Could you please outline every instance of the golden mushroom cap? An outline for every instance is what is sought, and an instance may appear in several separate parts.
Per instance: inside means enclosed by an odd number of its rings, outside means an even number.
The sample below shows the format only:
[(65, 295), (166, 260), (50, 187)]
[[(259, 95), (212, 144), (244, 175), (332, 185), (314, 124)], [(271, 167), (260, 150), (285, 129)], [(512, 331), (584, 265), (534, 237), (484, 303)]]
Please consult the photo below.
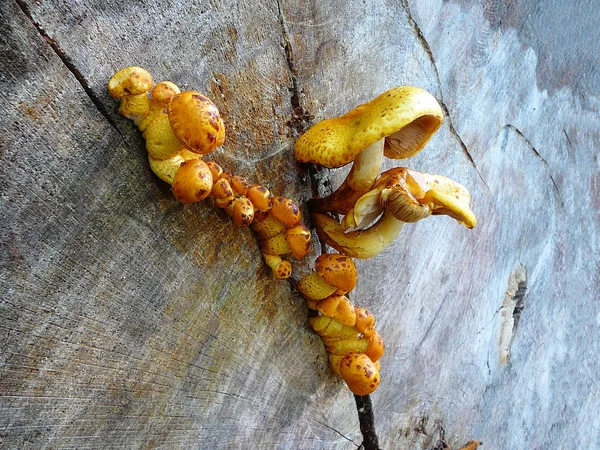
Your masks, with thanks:
[(349, 353), (340, 360), (340, 374), (352, 392), (357, 395), (361, 396), (368, 395), (376, 390), (380, 382), (379, 371), (375, 363), (364, 353)]
[(282, 223), (287, 227), (292, 227), (297, 225), (300, 223), (302, 215), (298, 205), (292, 200), (286, 197), (278, 196), (271, 199), (272, 206), (270, 212), (270, 214)]
[(211, 192), (213, 185), (212, 173), (204, 161), (198, 159), (194, 159), (183, 162), (180, 166), (175, 175), (172, 187), (172, 191), (176, 199), (183, 203), (191, 203), (198, 202), (206, 198)]
[(167, 81), (159, 82), (151, 91), (152, 100), (161, 104), (165, 104), (169, 102), (174, 96), (180, 94), (180, 90), (178, 86), (171, 82)]
[(292, 255), (298, 259), (303, 259), (307, 255), (310, 250), (311, 240), (311, 231), (303, 224), (301, 223), (293, 227), (286, 229), (285, 233), (285, 237)]
[(316, 259), (315, 268), (318, 274), (322, 277), (324, 281), (333, 286), (343, 293), (350, 291), (356, 286), (357, 278), (357, 272), (354, 263), (350, 257), (339, 254), (323, 254)]
[(342, 116), (317, 123), (299, 138), (295, 146), (295, 158), (302, 162), (312, 162), (332, 168), (344, 166), (354, 160), (361, 151), (381, 139), (386, 138), (384, 150), (384, 154), (391, 158), (398, 159), (410, 157), (420, 151), (443, 122), (443, 113), (436, 99), (429, 93), (421, 88), (410, 86), (401, 86), (387, 91), (369, 102), (359, 106)]
[(209, 98), (198, 92), (192, 91), (185, 91), (173, 97), (168, 106), (170, 124), (177, 139), (189, 150), (201, 154), (206, 154), (211, 152), (218, 146), (223, 144), (225, 137), (225, 128), (217, 108)]

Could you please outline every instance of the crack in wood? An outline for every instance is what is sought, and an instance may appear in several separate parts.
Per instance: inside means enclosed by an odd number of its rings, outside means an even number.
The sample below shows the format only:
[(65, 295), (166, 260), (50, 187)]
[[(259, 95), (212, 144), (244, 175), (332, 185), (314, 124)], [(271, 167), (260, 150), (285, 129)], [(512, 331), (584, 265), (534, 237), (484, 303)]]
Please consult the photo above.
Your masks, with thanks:
[(291, 119), (286, 123), (292, 132), (292, 137), (297, 138), (308, 129), (314, 116), (305, 109), (301, 102), (301, 91), (295, 69), (295, 60), (286, 21), (282, 11), (280, 1), (277, 2), (279, 22), (281, 26), (283, 39), (283, 48), (288, 69), (292, 84), (288, 89), (291, 95), (290, 100), (292, 107)]
[(360, 448), (360, 446), (350, 438), (346, 436), (338, 430), (335, 428), (330, 426), (325, 423), (315, 419), (317, 423), (318, 423), (323, 426), (332, 431), (353, 444), (358, 448)]
[(20, 9), (42, 37), (48, 44), (64, 65), (72, 74), (100, 113), (125, 141), (125, 138), (97, 94), (92, 89), (85, 77), (68, 55), (64, 51), (60, 46), (56, 40), (52, 38), (39, 22), (34, 19), (28, 6), (23, 0), (14, 0)]
[(402, 4), (407, 14), (408, 21), (412, 28), (417, 38), (431, 62), (436, 80), (438, 85), (440, 98), (440, 105), (444, 113), (448, 120), (448, 125), (450, 133), (457, 141), (461, 149), (485, 186), (490, 194), (492, 194), (491, 190), (481, 173), (472, 155), (463, 139), (456, 129), (453, 122), (452, 117), (444, 99), (442, 83), (437, 64), (430, 46), (420, 27), (412, 15), (408, 0), (402, 0)]
[[(562, 207), (564, 208), (564, 202), (561, 194), (557, 184), (553, 176), (550, 171), (550, 167), (547, 161), (540, 153), (533, 144), (524, 134), (519, 128), (512, 124), (505, 124), (504, 129), (512, 130), (514, 132), (525, 142), (530, 149), (540, 160), (545, 168), (548, 172), (549, 177), (552, 183), (557, 197)], [(567, 137), (568, 140), (568, 134)]]

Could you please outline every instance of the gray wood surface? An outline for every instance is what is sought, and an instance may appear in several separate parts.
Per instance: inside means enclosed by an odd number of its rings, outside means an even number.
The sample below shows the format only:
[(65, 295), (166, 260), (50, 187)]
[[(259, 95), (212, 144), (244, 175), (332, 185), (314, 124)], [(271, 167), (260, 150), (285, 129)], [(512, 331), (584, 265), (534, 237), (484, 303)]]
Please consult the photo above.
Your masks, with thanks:
[[(157, 81), (166, 79), (210, 95), (222, 111), (228, 133), (225, 146), (210, 156), (229, 169), (303, 202), (312, 195), (305, 170), (293, 161), (292, 149), (299, 125), (289, 124), (294, 106), (302, 106), (315, 121), (337, 115), (393, 86), (410, 83), (430, 90), (444, 106), (446, 122), (424, 151), (406, 163), (411, 168), (451, 176), (469, 187), (480, 224), (470, 231), (443, 216), (407, 226), (396, 243), (376, 258), (358, 262), (360, 279), (352, 300), (373, 310), (386, 343), (380, 388), (372, 396), (383, 449), (431, 449), (443, 432), (453, 448), (475, 437), (490, 449), (600, 448), (599, 336), (600, 320), (600, 163), (598, 12), (591, 1), (557, 2), (444, 1), (250, 2), (128, 2), (100, 1), (35, 2), (7, 1), (0, 10), (0, 262), (0, 448), (287, 448), (352, 449), (362, 442), (352, 395), (328, 369), (324, 347), (307, 325), (305, 305), (289, 284), (270, 278), (250, 231), (238, 229), (209, 203), (181, 206), (148, 168), (143, 140), (136, 127), (116, 114), (117, 105), (105, 92), (109, 76), (131, 63), (149, 69)], [(326, 172), (324, 182), (339, 184), (344, 170)]]

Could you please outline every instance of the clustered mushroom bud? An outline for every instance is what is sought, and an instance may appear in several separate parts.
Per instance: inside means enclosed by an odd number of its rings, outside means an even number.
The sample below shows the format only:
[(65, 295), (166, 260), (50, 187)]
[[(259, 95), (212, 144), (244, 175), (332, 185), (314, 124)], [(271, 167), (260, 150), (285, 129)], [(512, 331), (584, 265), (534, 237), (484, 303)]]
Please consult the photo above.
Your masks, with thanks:
[(156, 85), (148, 96), (153, 83), (152, 77), (145, 69), (138, 67), (128, 67), (118, 72), (109, 80), (108, 91), (112, 97), (121, 99), (120, 114), (133, 120), (142, 132), (146, 141), (146, 147), (151, 168), (160, 178), (173, 186), (173, 193), (178, 200), (185, 203), (198, 202), (210, 195), (213, 183), (212, 175), (201, 157), (223, 144), (225, 137), (225, 128), (217, 108), (210, 99), (198, 92), (192, 91), (181, 92), (175, 84), (165, 81)]
[(315, 271), (299, 280), (297, 287), (306, 300), (307, 306), (318, 313), (309, 320), (313, 329), (322, 339), (328, 352), (332, 369), (342, 377), (352, 392), (358, 395), (368, 395), (376, 389), (380, 381), (378, 361), (384, 351), (383, 340), (374, 328), (375, 318), (368, 310), (354, 306), (345, 294), (355, 287), (357, 280), (356, 268), (351, 258), (340, 254), (325, 254), (318, 257), (315, 264)]
[(164, 181), (172, 185), (172, 192), (177, 200), (184, 203), (200, 202), (210, 195), (214, 200), (216, 206), (223, 209), (238, 227), (253, 226), (266, 263), (272, 270), (275, 278), (288, 278), (292, 272), (291, 263), (280, 257), (288, 254), (297, 259), (303, 259), (310, 249), (311, 233), (301, 222), (300, 208), (290, 199), (283, 197), (272, 197), (268, 189), (260, 185), (250, 185), (245, 178), (224, 171), (218, 163), (200, 159), (225, 142), (225, 128), (217, 108), (209, 98), (196, 91), (182, 91), (170, 81), (159, 82), (151, 91), (153, 83), (152, 77), (145, 69), (138, 67), (126, 67), (112, 76), (108, 84), (109, 95), (121, 100), (119, 112), (124, 116), (133, 120), (144, 135), (151, 169)]
[[(420, 173), (403, 168), (393, 169), (378, 176), (384, 156), (394, 159), (404, 159), (418, 153), (427, 143), (443, 122), (442, 109), (434, 97), (425, 90), (410, 86), (396, 87), (337, 118), (325, 120), (310, 128), (295, 144), (295, 157), (302, 162), (310, 162), (334, 168), (353, 162), (353, 166), (345, 181), (332, 195), (309, 202), (311, 219), (320, 238), (342, 253), (358, 258), (369, 258), (378, 254), (397, 237), (405, 222), (415, 222), (430, 215), (447, 214), (472, 229), (477, 220), (469, 207), (469, 193), (463, 186), (445, 177)], [(345, 215), (342, 223), (327, 213)], [(371, 228), (366, 227), (380, 217)]]

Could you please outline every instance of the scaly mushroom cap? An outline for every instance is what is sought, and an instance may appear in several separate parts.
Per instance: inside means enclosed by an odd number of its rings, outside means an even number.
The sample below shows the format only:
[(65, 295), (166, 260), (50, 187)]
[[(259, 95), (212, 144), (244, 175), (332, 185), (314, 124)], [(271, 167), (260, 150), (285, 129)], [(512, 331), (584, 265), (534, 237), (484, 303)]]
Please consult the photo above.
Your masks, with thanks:
[(142, 94), (148, 92), (153, 85), (153, 81), (150, 73), (141, 67), (132, 66), (123, 69), (114, 74), (110, 79), (108, 85), (108, 91), (110, 96), (114, 98), (120, 98), (125, 96)]
[(210, 168), (212, 176), (215, 181), (220, 179), (223, 173), (223, 170), (221, 166), (217, 163), (213, 161), (206, 161), (207, 166)]
[(271, 199), (272, 207), (270, 211), (271, 215), (281, 222), (287, 227), (297, 226), (301, 220), (301, 212), (298, 206), (289, 198), (279, 196)]
[(169, 121), (174, 133), (180, 142), (189, 150), (201, 154), (206, 154), (211, 152), (218, 146), (223, 144), (225, 137), (225, 128), (217, 108), (211, 100), (199, 92), (191, 91), (186, 91), (173, 97), (168, 107)]
[(425, 90), (410, 86), (404, 86), (389, 90), (369, 102), (355, 108), (341, 117), (322, 121), (311, 128), (298, 139), (295, 146), (295, 157), (301, 162), (310, 162), (320, 164), (330, 168), (341, 167), (354, 160), (362, 150), (381, 139), (386, 138), (384, 152), (386, 156), (396, 159), (409, 157), (420, 151), (443, 122), (443, 113), (436, 99)]
[(361, 396), (368, 395), (376, 390), (380, 382), (379, 371), (375, 363), (364, 353), (349, 353), (342, 358), (340, 362), (340, 374), (352, 392), (357, 395)]
[(183, 162), (175, 174), (172, 190), (174, 195), (177, 200), (183, 203), (192, 203), (200, 201), (206, 198), (211, 192), (213, 184), (211, 172), (207, 165), (200, 158)]
[(357, 273), (356, 268), (351, 258), (347, 256), (338, 254), (323, 254), (318, 257), (315, 263), (315, 269), (325, 282), (337, 288), (342, 294), (350, 291), (355, 287), (357, 280)]
[(227, 214), (231, 216), (235, 224), (239, 227), (245, 227), (250, 226), (254, 218), (254, 208), (251, 202), (247, 198), (242, 196), (238, 196), (230, 203), (226, 210)]

